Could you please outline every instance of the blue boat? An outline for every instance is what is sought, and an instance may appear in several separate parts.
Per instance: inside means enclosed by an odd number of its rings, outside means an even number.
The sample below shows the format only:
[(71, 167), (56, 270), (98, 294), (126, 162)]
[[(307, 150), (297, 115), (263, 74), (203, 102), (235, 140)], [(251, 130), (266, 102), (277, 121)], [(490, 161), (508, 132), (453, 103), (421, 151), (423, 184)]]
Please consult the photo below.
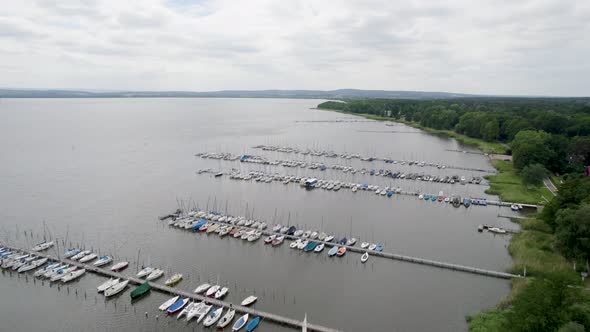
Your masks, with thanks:
[(384, 248), (380, 245), (377, 245), (375, 249), (375, 251), (382, 251), (383, 249)]
[(469, 198), (465, 198), (463, 201), (463, 203), (465, 207), (469, 207), (471, 203), (471, 200)]
[(336, 255), (336, 254), (338, 250), (338, 246), (334, 246), (328, 251), (328, 255), (331, 256), (332, 256)]
[(69, 258), (79, 253), (80, 251), (80, 249), (74, 248), (69, 248), (71, 249), (67, 249), (63, 256), (63, 258)]
[(393, 191), (389, 190), (387, 192), (387, 197), (391, 197), (393, 195)]
[(249, 332), (254, 331), (259, 324), (260, 320), (260, 318), (261, 317), (257, 316), (251, 320), (250, 321), (246, 326), (246, 331)]
[(347, 241), (347, 239), (348, 238), (344, 237), (337, 242), (342, 245), (346, 245)]
[(318, 244), (318, 243), (314, 241), (310, 241), (304, 248), (304, 251), (307, 252), (314, 250), (315, 248)]
[(292, 226), (288, 229), (287, 234), (288, 235), (293, 235), (297, 229), (296, 228), (295, 226)]
[(437, 200), (437, 196), (433, 195), (431, 197), (431, 201), (436, 201)]
[(428, 201), (430, 199), (430, 195), (429, 194), (425, 194), (424, 196), (424, 200)]
[(371, 169), (373, 170), (370, 170), (370, 175), (373, 175), (371, 176), (375, 175), (375, 170)]
[(179, 298), (178, 299), (178, 300), (172, 304), (172, 305), (167, 308), (167, 312), (169, 313), (173, 313), (177, 312), (180, 308), (184, 307), (184, 306), (188, 301), (187, 299)]
[(323, 165), (321, 165), (319, 169), (321, 170), (319, 171), (325, 171), (327, 167)]
[(206, 219), (200, 219), (199, 221), (192, 226), (192, 230), (196, 231), (202, 226), (208, 222)]

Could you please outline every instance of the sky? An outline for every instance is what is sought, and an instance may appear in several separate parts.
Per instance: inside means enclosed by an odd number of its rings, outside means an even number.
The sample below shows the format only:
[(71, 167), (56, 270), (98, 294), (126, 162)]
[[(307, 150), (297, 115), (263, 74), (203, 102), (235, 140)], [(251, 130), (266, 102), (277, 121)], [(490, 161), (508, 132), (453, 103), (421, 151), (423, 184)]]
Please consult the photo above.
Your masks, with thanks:
[(0, 9), (0, 87), (25, 88), (108, 90), (209, 91), (235, 89), (306, 89), (329, 90), (343, 88), (455, 92), (485, 94), (520, 95), (590, 96), (590, 0), (481, 0), (423, 0), (194, 0), (88, 0), (84, 1), (48, 0), (44, 1), (4, 1)]

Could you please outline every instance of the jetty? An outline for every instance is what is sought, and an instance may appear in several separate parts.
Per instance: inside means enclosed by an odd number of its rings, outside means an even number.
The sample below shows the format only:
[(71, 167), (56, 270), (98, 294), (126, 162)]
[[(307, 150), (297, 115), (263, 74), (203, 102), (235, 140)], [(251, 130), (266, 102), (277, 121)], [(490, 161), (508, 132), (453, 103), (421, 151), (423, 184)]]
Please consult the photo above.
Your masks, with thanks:
[[(522, 276), (505, 272), (489, 270), (480, 268), (445, 262), (393, 253), (372, 250), (354, 246), (343, 245), (331, 242), (322, 241), (318, 239), (310, 239), (305, 237), (285, 234), (281, 234), (287, 239), (292, 240), (297, 240), (297, 239), (314, 241), (318, 243), (322, 243), (327, 247), (332, 247), (336, 246), (341, 247), (346, 247), (347, 251), (354, 252), (361, 254), (368, 253), (372, 256), (418, 264), (451, 270), (504, 279), (518, 278), (522, 278)], [(266, 236), (280, 233), (269, 230), (260, 230), (260, 229), (247, 226), (239, 226), (222, 222), (213, 221), (209, 220), (208, 223), (228, 226), (232, 226), (248, 230), (255, 230)], [(197, 218), (195, 222), (199, 219)]]
[[(253, 316), (260, 316), (262, 320), (288, 327), (301, 330), (305, 324), (308, 331), (329, 332), (339, 332), (339, 330), (307, 322), (306, 324), (301, 320), (294, 319), (247, 307), (212, 298), (153, 282), (149, 282), (151, 289), (171, 295), (176, 295), (198, 301), (202, 301), (219, 307), (235, 309), (238, 313), (247, 313)], [(91, 273), (109, 278), (117, 278), (127, 280), (132, 284), (137, 285), (144, 283), (145, 280), (115, 272), (109, 270), (96, 267), (91, 264), (85, 264), (68, 259), (60, 259), (49, 254), (5, 245), (4, 247), (10, 248), (12, 250), (47, 258), (51, 260), (73, 265), (82, 268)]]

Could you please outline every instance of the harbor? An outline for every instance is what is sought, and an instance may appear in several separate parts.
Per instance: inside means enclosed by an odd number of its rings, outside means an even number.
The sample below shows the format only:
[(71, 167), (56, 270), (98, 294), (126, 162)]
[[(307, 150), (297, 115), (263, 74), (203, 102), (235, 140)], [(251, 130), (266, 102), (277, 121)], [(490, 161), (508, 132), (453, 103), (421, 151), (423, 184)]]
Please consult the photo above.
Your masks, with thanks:
[[(252, 308), (262, 312), (303, 321), (341, 331), (466, 331), (465, 317), (493, 306), (510, 291), (510, 277), (473, 273), (452, 268), (515, 273), (506, 249), (512, 234), (478, 233), (479, 223), (509, 230), (513, 223), (500, 215), (518, 215), (522, 212), (488, 204), (498, 198), (485, 193), (485, 173), (442, 168), (444, 164), (476, 169), (489, 168), (489, 160), (481, 155), (448, 152), (444, 149), (469, 149), (452, 140), (418, 132), (410, 135), (400, 132), (414, 130), (400, 124), (398, 133), (375, 133), (387, 127), (373, 121), (329, 124), (341, 114), (308, 109), (318, 100), (176, 99), (61, 100), (3, 100), (3, 106), (12, 116), (3, 120), (6, 145), (1, 171), (7, 175), (0, 193), (4, 208), (0, 210), (0, 242), (16, 248), (32, 248), (45, 240), (53, 240), (60, 249), (47, 251), (54, 259), (64, 254), (66, 248), (86, 248), (99, 256), (111, 256), (113, 260), (104, 270), (126, 261), (130, 266), (117, 274), (134, 277), (143, 265), (160, 268), (166, 274), (153, 282), (162, 285), (179, 272), (184, 278), (173, 288), (190, 293), (204, 283), (230, 288), (224, 302), (237, 304), (252, 295), (259, 298)], [(31, 278), (33, 272), (6, 271), (0, 275), (3, 298), (28, 298), (32, 301), (3, 301), (3, 323), (15, 332), (44, 330), (77, 331), (205, 331), (211, 328), (164, 314), (157, 308), (175, 295), (155, 289), (132, 303), (130, 293), (138, 286), (131, 281), (124, 292), (107, 297), (95, 289), (110, 278), (90, 271), (65, 284)], [(198, 232), (168, 225), (170, 218), (160, 222), (156, 216), (166, 217), (180, 208), (185, 214), (196, 208), (268, 223), (264, 232), (253, 242), (217, 233)], [(305, 232), (295, 239), (285, 234), (282, 244), (264, 244), (276, 223), (347, 239), (358, 238), (356, 244), (330, 256), (331, 245), (316, 241), (316, 248), (290, 249)], [(442, 166), (405, 165), (278, 152), (251, 148), (263, 144), (360, 153), (364, 156), (389, 156), (399, 159), (433, 162)], [(254, 155), (273, 163), (277, 161), (323, 163), (327, 170), (314, 169), (209, 158), (193, 157), (199, 151), (235, 156)], [(380, 170), (427, 176), (458, 176), (458, 184), (383, 176)], [(272, 322), (262, 318), (255, 332), (284, 332), (299, 328)], [(267, 183), (254, 180), (230, 179), (232, 174), (248, 176), (251, 171), (282, 177)], [(454, 206), (444, 199), (453, 197), (487, 199), (487, 205)], [(308, 189), (285, 176), (325, 180), (318, 188)], [(32, 130), (22, 127), (33, 115), (42, 117), (45, 125)], [(30, 311), (47, 313), (48, 319), (30, 319)], [(361, 249), (364, 242), (382, 247), (382, 251)], [(368, 190), (368, 185), (379, 186), (380, 195)], [(342, 184), (361, 184), (355, 192)], [(470, 183), (471, 177), (482, 177), (481, 184)], [(425, 313), (419, 321), (413, 318), (416, 312)], [(366, 308), (395, 308), (370, 311)], [(221, 223), (218, 230), (231, 224)]]
[[(149, 282), (151, 289), (170, 295), (175, 295), (195, 301), (208, 303), (208, 304), (226, 309), (232, 309), (240, 313), (252, 315), (252, 317), (261, 317), (263, 321), (270, 322), (296, 329), (306, 329), (310, 331), (327, 332), (338, 332), (338, 330), (286, 317), (258, 310), (248, 307), (234, 304), (208, 297), (192, 292), (188, 292), (177, 288), (171, 287), (154, 282)], [(53, 262), (58, 262), (74, 266), (87, 272), (113, 279), (128, 280), (131, 284), (138, 285), (144, 284), (147, 281), (138, 278), (98, 267), (91, 264), (84, 264), (78, 261), (74, 260), (55, 257), (42, 252), (19, 248), (4, 245), (0, 247), (7, 248), (15, 252), (25, 253), (29, 255), (33, 255), (49, 259)]]

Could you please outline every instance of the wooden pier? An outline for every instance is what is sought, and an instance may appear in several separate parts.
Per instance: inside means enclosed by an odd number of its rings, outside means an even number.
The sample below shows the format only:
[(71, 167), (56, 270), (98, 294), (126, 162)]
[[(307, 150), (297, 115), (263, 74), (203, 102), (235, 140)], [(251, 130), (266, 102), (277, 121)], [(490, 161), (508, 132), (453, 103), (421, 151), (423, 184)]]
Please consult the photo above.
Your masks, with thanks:
[[(260, 316), (262, 321), (270, 322), (292, 328), (301, 330), (304, 325), (303, 321), (282, 316), (270, 313), (212, 298), (153, 282), (149, 282), (151, 289), (171, 295), (177, 295), (183, 297), (192, 299), (194, 301), (202, 301), (215, 306), (234, 309), (239, 313), (247, 313), (251, 316)], [(30, 250), (12, 247), (5, 245), (12, 250), (24, 252), (28, 254), (33, 254), (42, 257), (46, 257), (52, 260), (77, 266), (79, 268), (84, 268), (88, 272), (103, 276), (110, 278), (117, 278), (129, 280), (131, 284), (139, 285), (145, 282), (145, 280), (115, 272), (105, 269), (93, 266), (92, 264), (85, 264), (67, 259), (61, 259), (42, 252), (35, 252)], [(308, 322), (306, 325), (308, 331), (329, 332), (339, 332), (340, 330), (330, 328)]]

